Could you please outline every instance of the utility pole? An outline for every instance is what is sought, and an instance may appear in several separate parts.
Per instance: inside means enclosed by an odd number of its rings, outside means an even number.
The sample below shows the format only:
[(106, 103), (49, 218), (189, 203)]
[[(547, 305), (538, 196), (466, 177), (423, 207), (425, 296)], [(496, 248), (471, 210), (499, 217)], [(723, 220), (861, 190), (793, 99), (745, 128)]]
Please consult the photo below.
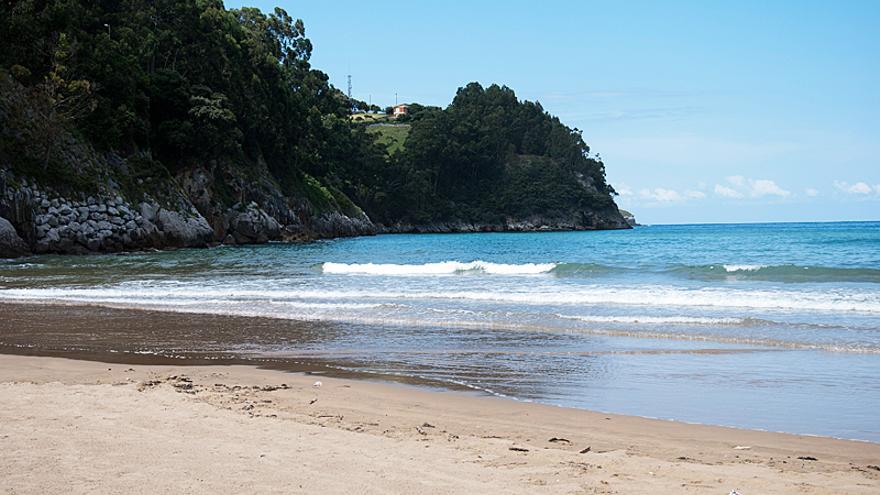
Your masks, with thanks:
[(349, 101), (351, 101), (352, 95), (352, 76), (349, 74), (347, 77), (347, 93)]

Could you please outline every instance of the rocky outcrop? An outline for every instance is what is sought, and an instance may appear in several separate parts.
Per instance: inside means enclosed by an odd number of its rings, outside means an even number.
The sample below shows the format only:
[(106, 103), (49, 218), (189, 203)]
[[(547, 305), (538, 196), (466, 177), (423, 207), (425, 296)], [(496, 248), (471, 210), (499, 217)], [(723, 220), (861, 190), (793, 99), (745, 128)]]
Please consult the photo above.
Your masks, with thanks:
[(635, 217), (631, 212), (621, 209), (620, 212), (626, 222), (629, 226), (634, 227), (639, 226), (639, 225)]
[(4, 218), (0, 217), (0, 258), (13, 258), (27, 254), (29, 251), (28, 247), (24, 240), (20, 238), (12, 224)]
[(276, 240), (295, 242), (324, 238), (375, 234), (376, 228), (365, 214), (357, 208), (350, 216), (335, 210), (316, 212), (309, 202), (284, 196), (274, 184), (241, 182), (241, 189), (234, 192), (241, 197), (253, 197), (260, 201), (240, 202), (226, 208), (216, 197), (212, 186), (213, 176), (200, 169), (188, 176), (186, 189), (181, 191), (166, 183), (167, 191), (160, 200), (149, 194), (141, 194), (140, 201), (134, 202), (114, 191), (112, 180), (103, 186), (104, 193), (68, 199), (49, 188), (43, 188), (25, 178), (18, 178), (0, 167), (0, 213), (3, 217), (0, 257), (10, 257), (24, 254), (112, 252), (149, 249), (203, 247), (222, 242), (230, 244), (258, 244)]
[(352, 216), (345, 215), (339, 212), (326, 212), (316, 217), (313, 222), (313, 230), (318, 238), (349, 237), (364, 235), (371, 235), (377, 233), (377, 228), (363, 212)]
[(257, 244), (279, 239), (281, 235), (281, 226), (278, 221), (262, 209), (256, 203), (252, 202), (245, 207), (238, 204), (234, 206), (228, 211), (226, 219), (226, 236), (222, 242), (229, 244)]
[(17, 211), (17, 231), (28, 233), (29, 242), (22, 240), (18, 251), (40, 253), (71, 253), (110, 252), (154, 248), (207, 246), (213, 239), (213, 231), (202, 216), (193, 207), (186, 211), (171, 210), (155, 202), (143, 202), (136, 207), (119, 196), (110, 197), (90, 196), (80, 199), (69, 199), (38, 189), (34, 186), (23, 185), (14, 190), (7, 189), (0, 202), (6, 210)]
[[(245, 177), (242, 171), (232, 167), (214, 164), (210, 168), (198, 167), (183, 171), (176, 176), (176, 180), (193, 204), (213, 228), (215, 241), (227, 244), (257, 244), (272, 241), (301, 242), (316, 239), (376, 234), (377, 228), (361, 210), (351, 205), (347, 208), (335, 203), (333, 197), (329, 198), (330, 204), (320, 209), (313, 204), (295, 195), (285, 194), (278, 185), (266, 173), (252, 172)], [(230, 196), (238, 201), (228, 207)], [(221, 189), (226, 198), (219, 198)], [(218, 179), (223, 181), (222, 187), (217, 183)]]
[(552, 216), (534, 216), (519, 219), (513, 218), (508, 218), (502, 223), (476, 223), (461, 221), (442, 222), (425, 224), (397, 224), (385, 226), (380, 226), (380, 232), (385, 233), (462, 233), (485, 232), (528, 232), (551, 231), (578, 231), (624, 229), (631, 228), (616, 208), (610, 209), (584, 211), (576, 214)]

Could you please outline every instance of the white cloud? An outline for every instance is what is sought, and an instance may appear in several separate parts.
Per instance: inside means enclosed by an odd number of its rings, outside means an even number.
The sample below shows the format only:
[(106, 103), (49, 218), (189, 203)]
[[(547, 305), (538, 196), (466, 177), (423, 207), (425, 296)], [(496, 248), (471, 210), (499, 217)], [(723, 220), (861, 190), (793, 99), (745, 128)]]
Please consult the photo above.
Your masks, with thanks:
[(726, 177), (727, 182), (736, 186), (742, 186), (745, 184), (746, 180), (743, 176), (736, 175), (734, 176), (730, 176)]
[(880, 185), (871, 186), (865, 182), (858, 182), (851, 184), (844, 181), (834, 181), (835, 188), (845, 193), (859, 195), (867, 195), (873, 192), (880, 194)]
[(742, 194), (736, 190), (729, 187), (718, 184), (716, 184), (714, 190), (715, 194), (723, 197), (732, 198), (742, 198), (744, 194)]
[(631, 196), (634, 194), (632, 190), (628, 186), (621, 184), (619, 187), (615, 188), (615, 189), (620, 196), (626, 197)]
[(760, 197), (768, 195), (783, 197), (787, 197), (791, 195), (790, 192), (780, 187), (772, 180), (761, 179), (757, 180), (749, 180), (749, 184), (751, 188), (751, 195), (754, 197)]
[(692, 190), (688, 190), (684, 192), (684, 196), (688, 198), (695, 199), (701, 199), (706, 197), (705, 193), (701, 191)]
[(804, 191), (806, 196), (811, 197), (815, 197), (819, 195), (819, 191), (816, 189), (812, 188), (808, 188)]
[(782, 188), (772, 180), (766, 179), (753, 179), (738, 175), (725, 177), (725, 179), (729, 185), (716, 184), (714, 190), (715, 194), (727, 198), (740, 198), (749, 197), (758, 198), (766, 196), (775, 196), (783, 198), (790, 196), (791, 192)]
[(676, 202), (681, 201), (684, 199), (681, 194), (674, 190), (663, 188), (656, 188), (652, 189), (644, 189), (640, 190), (639, 194), (641, 198), (658, 202)]

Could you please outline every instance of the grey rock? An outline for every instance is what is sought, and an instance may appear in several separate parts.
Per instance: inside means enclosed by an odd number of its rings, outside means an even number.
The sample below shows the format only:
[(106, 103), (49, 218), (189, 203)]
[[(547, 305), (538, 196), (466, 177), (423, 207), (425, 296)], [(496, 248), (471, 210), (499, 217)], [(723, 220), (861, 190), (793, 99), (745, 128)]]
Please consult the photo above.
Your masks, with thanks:
[(179, 212), (163, 209), (158, 210), (156, 225), (163, 235), (167, 244), (171, 246), (182, 247), (197, 247), (207, 245), (213, 238), (214, 232), (204, 217), (197, 213), (191, 216), (185, 216)]
[(147, 221), (153, 223), (157, 222), (160, 207), (158, 205), (145, 202), (141, 202), (139, 206), (141, 216)]
[(102, 244), (100, 240), (95, 238), (94, 238), (87, 240), (86, 245), (87, 249), (91, 251), (99, 251), (101, 247)]
[(28, 254), (29, 250), (27, 244), (19, 236), (12, 224), (4, 218), (0, 217), (0, 258), (7, 258), (16, 257)]
[(112, 224), (105, 220), (104, 220), (97, 222), (97, 230), (103, 230), (110, 231), (112, 228)]
[(227, 212), (228, 220), (227, 235), (224, 240), (231, 235), (236, 244), (263, 243), (281, 238), (281, 225), (253, 202), (243, 209), (240, 204), (235, 206)]

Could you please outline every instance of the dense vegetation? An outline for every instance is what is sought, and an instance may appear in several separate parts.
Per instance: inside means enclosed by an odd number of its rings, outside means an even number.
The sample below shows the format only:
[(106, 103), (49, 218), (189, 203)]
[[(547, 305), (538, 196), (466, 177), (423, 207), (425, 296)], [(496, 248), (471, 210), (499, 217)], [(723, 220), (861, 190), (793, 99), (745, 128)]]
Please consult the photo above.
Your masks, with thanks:
[[(471, 83), (458, 91), (451, 105), (444, 109), (414, 105), (406, 121), (411, 126), (403, 148), (392, 156), (379, 181), (384, 187), (377, 190), (375, 198), (360, 198), (374, 217), (386, 222), (401, 221), (415, 223), (461, 220), (490, 223), (501, 221), (506, 216), (544, 215), (610, 206), (613, 189), (606, 184), (603, 163), (589, 156), (589, 149), (578, 130), (572, 130), (544, 111), (539, 103), (519, 100), (511, 89), (494, 85), (484, 89), (479, 83)], [(382, 191), (396, 191), (392, 197)]]
[[(519, 101), (512, 90), (494, 85), (485, 89), (474, 82), (461, 89), (447, 109), (414, 105), (406, 119), (410, 131), (383, 142), (383, 134), (350, 120), (352, 110), (368, 110), (368, 104), (349, 100), (328, 82), (328, 76), (310, 66), (311, 46), (302, 23), (279, 8), (267, 15), (254, 8), (227, 11), (220, 0), (19, 0), (0, 3), (0, 76), (14, 79), (45, 107), (50, 120), (100, 152), (119, 156), (146, 175), (169, 177), (189, 167), (227, 164), (247, 173), (268, 173), (289, 196), (334, 195), (341, 203), (350, 198), (375, 220), (385, 223), (424, 223), (442, 221), (494, 222), (509, 217), (613, 206), (602, 163), (592, 158), (580, 134), (545, 112), (538, 103)], [(49, 149), (43, 154), (22, 152), (21, 135), (0, 135), (0, 159), (27, 175), (59, 180), (62, 160)], [(46, 148), (54, 147), (58, 134), (44, 127)]]

